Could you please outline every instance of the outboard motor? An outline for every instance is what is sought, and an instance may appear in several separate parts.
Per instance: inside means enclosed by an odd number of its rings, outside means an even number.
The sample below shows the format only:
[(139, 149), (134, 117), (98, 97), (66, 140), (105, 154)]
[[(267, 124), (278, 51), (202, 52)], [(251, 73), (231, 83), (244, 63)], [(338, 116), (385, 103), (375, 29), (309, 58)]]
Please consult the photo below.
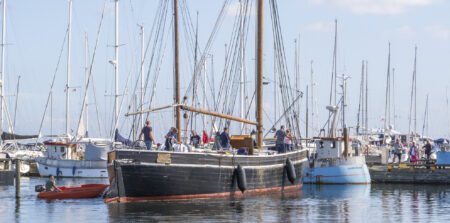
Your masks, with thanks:
[(35, 185), (35, 192), (41, 192), (46, 190), (44, 186), (42, 185)]

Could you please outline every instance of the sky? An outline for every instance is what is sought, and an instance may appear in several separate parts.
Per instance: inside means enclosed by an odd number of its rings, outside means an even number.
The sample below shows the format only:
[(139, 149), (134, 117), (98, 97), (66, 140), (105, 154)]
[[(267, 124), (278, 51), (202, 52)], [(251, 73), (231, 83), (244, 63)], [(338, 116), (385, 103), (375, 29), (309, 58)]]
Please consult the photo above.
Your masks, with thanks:
[[(429, 95), (429, 125), (424, 134), (435, 137), (449, 137), (449, 117), (446, 99), (446, 90), (450, 84), (450, 2), (442, 0), (286, 0), (278, 2), (280, 18), (289, 71), (293, 76), (295, 48), (294, 39), (299, 43), (300, 90), (306, 92), (306, 86), (311, 84), (310, 65), (313, 61), (318, 118), (309, 125), (321, 127), (326, 121), (328, 113), (325, 108), (329, 98), (334, 38), (334, 20), (338, 20), (337, 73), (349, 75), (347, 121), (349, 126), (356, 126), (362, 60), (367, 60), (369, 65), (369, 128), (382, 128), (384, 117), (388, 43), (391, 42), (391, 65), (395, 70), (395, 94), (396, 129), (404, 133), (408, 132), (410, 97), (415, 44), (418, 48), (417, 65), (417, 132), (422, 133), (426, 96)], [(42, 129), (43, 134), (61, 134), (65, 132), (65, 89), (67, 66), (67, 47), (64, 41), (68, 23), (68, 0), (17, 0), (7, 1), (6, 16), (5, 93), (6, 102), (12, 123), (15, 117), (15, 132), (21, 134), (36, 134), (39, 130), (51, 84), (61, 50), (63, 55), (57, 70), (51, 106), (45, 116)], [(95, 99), (91, 87), (89, 95), (89, 131), (91, 136), (109, 137), (112, 126), (114, 83), (114, 70), (109, 61), (114, 59), (114, 15), (114, 0), (73, 0), (71, 56), (70, 130), (76, 131), (85, 90), (85, 34), (87, 34), (90, 59), (93, 53), (103, 7), (106, 3), (105, 12), (92, 71)], [(132, 98), (132, 90), (140, 69), (140, 25), (145, 28), (146, 45), (152, 29), (159, 1), (133, 0), (119, 0), (119, 92), (122, 105), (119, 123), (119, 128), (127, 137), (130, 133), (130, 118), (123, 117)], [(225, 45), (231, 39), (232, 27), (240, 3), (236, 0), (227, 7), (223, 23), (209, 52), (215, 60), (208, 59), (206, 71), (210, 79), (213, 75), (216, 83), (208, 89), (218, 89), (224, 65)], [(194, 21), (198, 11), (198, 40), (201, 50), (207, 42), (224, 1), (185, 0)], [(173, 56), (172, 37), (167, 30), (166, 43), (153, 106), (163, 106), (173, 103)], [(264, 34), (264, 76), (269, 79), (273, 77), (273, 43), (269, 1), (265, 1)], [(185, 91), (192, 77), (192, 52), (188, 53), (186, 32), (180, 31), (181, 93)], [(248, 91), (252, 93), (254, 82), (254, 10), (250, 16), (250, 20), (245, 59)], [(150, 114), (156, 138), (160, 140), (174, 122), (171, 109)], [(275, 107), (280, 111), (280, 104), (274, 104), (274, 82), (264, 87), (265, 128), (272, 126)], [(302, 98), (300, 115), (303, 134), (305, 126), (305, 99)], [(18, 76), (20, 80), (17, 108), (15, 107)], [(180, 21), (180, 29), (186, 29), (186, 22)], [(147, 67), (151, 60), (147, 55), (144, 63)], [(254, 9), (256, 1), (250, 1)], [(309, 133), (317, 134), (317, 129)], [(212, 94), (207, 92), (210, 101)]]

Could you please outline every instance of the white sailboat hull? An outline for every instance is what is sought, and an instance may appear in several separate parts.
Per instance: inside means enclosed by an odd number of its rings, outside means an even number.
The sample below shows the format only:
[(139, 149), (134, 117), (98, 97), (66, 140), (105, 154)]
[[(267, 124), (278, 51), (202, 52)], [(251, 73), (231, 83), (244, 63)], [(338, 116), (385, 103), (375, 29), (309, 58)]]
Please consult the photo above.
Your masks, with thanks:
[(64, 177), (89, 178), (105, 178), (109, 176), (106, 169), (107, 162), (102, 160), (98, 161), (78, 160), (58, 160), (46, 158), (36, 158), (38, 169), (40, 176), (48, 176), (51, 174), (55, 176)]

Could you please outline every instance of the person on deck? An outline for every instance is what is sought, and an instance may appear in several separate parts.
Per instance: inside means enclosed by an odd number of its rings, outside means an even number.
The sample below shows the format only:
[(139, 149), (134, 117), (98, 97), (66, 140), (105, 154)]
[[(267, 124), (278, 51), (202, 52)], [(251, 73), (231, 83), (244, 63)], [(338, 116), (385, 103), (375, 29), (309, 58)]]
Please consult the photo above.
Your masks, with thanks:
[(190, 138), (190, 144), (194, 146), (196, 148), (198, 148), (200, 144), (200, 137), (196, 132), (195, 130), (192, 130), (192, 134)]
[(393, 146), (394, 148), (394, 155), (392, 163), (396, 163), (395, 162), (396, 157), (398, 157), (399, 161), (399, 165), (401, 164), (401, 160), (403, 148), (403, 146), (400, 141), (401, 140), (397, 138), (396, 141)]
[(425, 150), (426, 158), (427, 156), (427, 161), (431, 160), (430, 159), (432, 148), (432, 146), (430, 141), (428, 138), (426, 145), (424, 146)]
[(225, 127), (223, 132), (222, 133), (220, 137), (221, 141), (221, 147), (225, 149), (230, 149), (231, 145), (230, 144), (230, 140), (229, 131), (228, 127)]
[(56, 186), (54, 179), (54, 176), (53, 175), (49, 175), (49, 179), (46, 181), (46, 185), (45, 187), (46, 191), (59, 191), (61, 190), (57, 187)]
[(150, 150), (154, 141), (152, 133), (152, 127), (150, 125), (150, 121), (147, 120), (146, 122), (146, 126), (142, 128), (141, 132), (138, 138), (139, 138), (140, 141), (143, 134), (144, 136), (144, 141), (147, 150)]
[(287, 129), (286, 131), (286, 135), (284, 139), (284, 142), (286, 151), (292, 151), (292, 140), (294, 137), (295, 136), (291, 135), (290, 129)]
[(219, 131), (217, 131), (215, 136), (214, 141), (213, 150), (217, 150), (216, 151), (220, 149), (221, 147), (221, 136)]
[(417, 164), (418, 162), (418, 147), (417, 147), (415, 142), (413, 141), (411, 146), (410, 149), (409, 154), (410, 152), (410, 158), (411, 156), (410, 160), (412, 164)]
[(286, 151), (286, 149), (284, 145), (284, 140), (286, 136), (286, 133), (284, 129), (285, 128), (284, 125), (281, 125), (280, 129), (276, 131), (275, 136), (274, 136), (276, 139), (276, 148), (279, 154), (280, 153), (285, 153)]
[(176, 127), (171, 127), (170, 131), (168, 133), (165, 137), (166, 141), (165, 142), (165, 150), (168, 151), (172, 151), (173, 149), (173, 142), (178, 143), (177, 139), (177, 135), (178, 129), (174, 128)]

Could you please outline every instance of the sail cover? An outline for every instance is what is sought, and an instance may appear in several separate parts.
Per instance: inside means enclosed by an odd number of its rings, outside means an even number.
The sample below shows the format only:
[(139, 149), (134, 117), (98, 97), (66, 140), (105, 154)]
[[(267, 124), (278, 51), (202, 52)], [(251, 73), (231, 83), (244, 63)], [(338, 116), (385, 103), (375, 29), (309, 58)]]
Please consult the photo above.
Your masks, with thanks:
[(14, 140), (29, 139), (38, 138), (38, 135), (22, 135), (14, 134), (10, 133), (4, 132), (1, 134), (1, 139), (4, 140)]
[(116, 129), (115, 134), (115, 140), (116, 142), (120, 142), (128, 146), (131, 146), (132, 145), (132, 141), (128, 139), (127, 139), (120, 135), (118, 129)]

